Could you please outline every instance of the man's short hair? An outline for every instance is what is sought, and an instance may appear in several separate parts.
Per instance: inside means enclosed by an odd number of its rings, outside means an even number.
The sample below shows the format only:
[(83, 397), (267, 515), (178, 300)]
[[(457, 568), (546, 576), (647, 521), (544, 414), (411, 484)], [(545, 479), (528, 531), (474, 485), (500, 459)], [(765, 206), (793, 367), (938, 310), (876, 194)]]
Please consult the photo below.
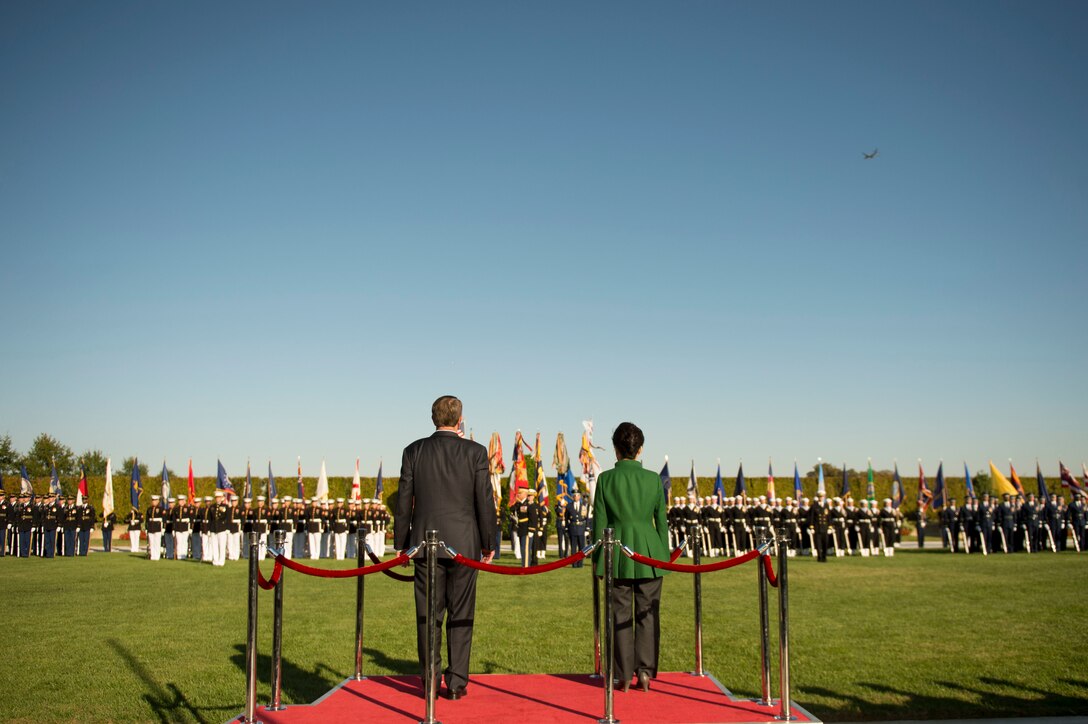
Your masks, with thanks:
[(450, 395), (447, 395), (437, 398), (432, 405), (432, 421), (436, 427), (456, 427), (462, 416), (462, 404), (460, 400), (454, 396)]
[(640, 428), (630, 422), (622, 422), (615, 430), (612, 436), (612, 442), (620, 459), (634, 459), (644, 443), (644, 435)]

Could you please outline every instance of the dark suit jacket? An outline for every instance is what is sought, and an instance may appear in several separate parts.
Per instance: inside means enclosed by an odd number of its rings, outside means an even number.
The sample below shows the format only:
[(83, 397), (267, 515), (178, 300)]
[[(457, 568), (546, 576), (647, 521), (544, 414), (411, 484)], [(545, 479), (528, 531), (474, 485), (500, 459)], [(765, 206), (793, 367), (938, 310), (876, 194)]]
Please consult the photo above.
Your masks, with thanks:
[(437, 431), (429, 437), (418, 440), (406, 447), (403, 453), (394, 524), (394, 546), (396, 550), (403, 550), (423, 541), (427, 530), (438, 530), (438, 540), (443, 541), (468, 558), (479, 559), (482, 550), (491, 551), (494, 546), (496, 517), (492, 489), (490, 484), (487, 449), (480, 444), (460, 437), (455, 432)]

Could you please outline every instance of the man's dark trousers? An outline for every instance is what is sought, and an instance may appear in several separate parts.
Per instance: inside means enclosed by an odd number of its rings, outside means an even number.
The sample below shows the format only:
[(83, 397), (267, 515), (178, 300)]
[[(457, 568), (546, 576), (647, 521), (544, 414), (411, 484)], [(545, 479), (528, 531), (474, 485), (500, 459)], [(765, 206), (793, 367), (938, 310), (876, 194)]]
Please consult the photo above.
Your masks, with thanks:
[(647, 578), (643, 579), (616, 579), (611, 598), (615, 615), (615, 652), (616, 678), (622, 683), (645, 670), (652, 678), (656, 677), (658, 664), (656, 656), (660, 634), (660, 621), (658, 608), (663, 578)]
[[(478, 571), (458, 564), (448, 558), (439, 558), (436, 573), (437, 620), (438, 654), (441, 659), (442, 621), (446, 618), (446, 656), (447, 666), (443, 672), (446, 685), (450, 690), (467, 686), (475, 604), (475, 582)], [(415, 564), (414, 587), (416, 610), (426, 612), (426, 594), (427, 572), (426, 562), (420, 555)], [(426, 617), (422, 615), (417, 617), (417, 650), (420, 663), (425, 662), (426, 646)], [(426, 672), (421, 671), (421, 676), (425, 678)]]

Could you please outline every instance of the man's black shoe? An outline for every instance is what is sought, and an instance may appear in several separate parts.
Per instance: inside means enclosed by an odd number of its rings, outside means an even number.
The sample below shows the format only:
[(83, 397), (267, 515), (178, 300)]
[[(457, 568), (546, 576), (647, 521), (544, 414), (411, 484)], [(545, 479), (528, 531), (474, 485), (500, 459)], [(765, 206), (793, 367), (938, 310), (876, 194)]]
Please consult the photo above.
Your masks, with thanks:
[(467, 696), (467, 686), (460, 686), (462, 687), (450, 688), (446, 688), (443, 692), (443, 697), (449, 700), (454, 701)]

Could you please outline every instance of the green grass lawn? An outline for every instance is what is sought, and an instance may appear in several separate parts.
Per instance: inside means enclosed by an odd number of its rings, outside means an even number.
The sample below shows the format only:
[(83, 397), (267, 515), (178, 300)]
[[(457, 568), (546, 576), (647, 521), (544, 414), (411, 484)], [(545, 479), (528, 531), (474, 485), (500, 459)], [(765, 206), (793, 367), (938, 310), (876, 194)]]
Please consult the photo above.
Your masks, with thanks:
[[(893, 559), (839, 559), (822, 566), (807, 559), (791, 559), (791, 642), (793, 699), (827, 721), (1088, 714), (1088, 556), (1071, 553), (980, 557), (904, 549)], [(244, 561), (219, 569), (188, 562), (151, 562), (131, 554), (97, 554), (85, 559), (0, 559), (0, 605), (9, 617), (0, 631), (0, 719), (7, 721), (224, 721), (243, 709), (246, 569)], [(592, 670), (591, 583), (587, 568), (519, 578), (480, 573), (473, 672), (587, 672)], [(314, 579), (285, 571), (284, 701), (309, 703), (352, 673), (354, 581)], [(735, 693), (753, 697), (759, 692), (756, 568), (749, 566), (704, 576), (704, 667)], [(365, 674), (407, 674), (416, 671), (411, 586), (379, 575), (366, 578)], [(693, 667), (692, 578), (670, 573), (664, 585), (661, 669), (687, 671)], [(268, 703), (272, 593), (261, 592), (260, 704)]]

